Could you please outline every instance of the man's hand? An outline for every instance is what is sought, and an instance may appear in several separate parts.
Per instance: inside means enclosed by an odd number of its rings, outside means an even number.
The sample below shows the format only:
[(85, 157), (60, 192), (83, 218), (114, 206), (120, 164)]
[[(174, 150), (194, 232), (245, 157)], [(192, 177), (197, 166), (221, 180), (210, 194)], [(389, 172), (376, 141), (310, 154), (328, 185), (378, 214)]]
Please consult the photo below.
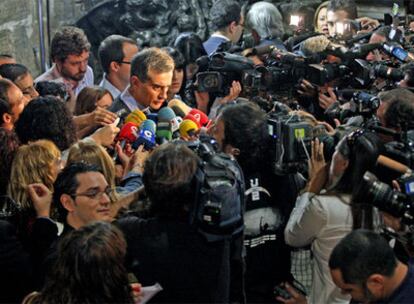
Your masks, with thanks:
[(39, 183), (35, 183), (27, 186), (27, 190), (30, 198), (33, 204), (35, 210), (38, 217), (50, 217), (50, 209), (52, 202), (52, 192), (43, 184)]
[(304, 79), (302, 79), (299, 85), (299, 89), (297, 91), (300, 95), (308, 97), (313, 97), (317, 95), (317, 89), (308, 81)]
[(230, 90), (229, 94), (222, 98), (220, 102), (223, 104), (227, 103), (230, 101), (234, 100), (238, 97), (242, 90), (242, 88), (240, 82), (237, 81), (233, 81)]
[(131, 171), (142, 174), (144, 170), (144, 164), (150, 153), (149, 151), (144, 150), (144, 146), (142, 145), (138, 147), (138, 148), (131, 158), (129, 164), (129, 171)]
[(288, 283), (284, 283), (284, 286), (285, 290), (292, 296), (288, 299), (286, 299), (279, 296), (275, 299), (283, 303), (292, 304), (306, 304), (308, 303), (306, 297), (300, 293)]
[(329, 95), (325, 95), (325, 93), (320, 92), (319, 95), (319, 106), (325, 110), (330, 106), (337, 101), (337, 98), (333, 90), (333, 88), (329, 87), (328, 86), (326, 93)]
[(379, 26), (380, 24), (378, 20), (367, 17), (362, 17), (355, 20), (359, 22), (360, 22), (362, 30), (359, 32), (369, 32), (373, 30)]

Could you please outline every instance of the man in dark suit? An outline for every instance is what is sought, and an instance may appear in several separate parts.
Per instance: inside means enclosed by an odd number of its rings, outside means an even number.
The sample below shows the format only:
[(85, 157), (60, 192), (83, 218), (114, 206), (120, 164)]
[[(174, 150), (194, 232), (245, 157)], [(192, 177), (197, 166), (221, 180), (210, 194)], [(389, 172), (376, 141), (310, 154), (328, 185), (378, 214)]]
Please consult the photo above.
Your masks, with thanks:
[(158, 48), (149, 48), (138, 53), (133, 59), (131, 63), (131, 71), (130, 84), (114, 101), (110, 109), (113, 113), (124, 109), (129, 113), (135, 110), (140, 110), (146, 113), (157, 112), (164, 103), (167, 97), (167, 92), (172, 82), (174, 67), (174, 61), (166, 52)]
[(238, 42), (242, 34), (244, 25), (244, 18), (242, 14), (240, 5), (236, 1), (230, 0), (217, 0), (210, 9), (210, 18), (213, 28), (215, 31), (208, 40), (203, 43), (203, 45), (208, 55), (210, 55), (216, 51), (222, 43), (234, 43)]

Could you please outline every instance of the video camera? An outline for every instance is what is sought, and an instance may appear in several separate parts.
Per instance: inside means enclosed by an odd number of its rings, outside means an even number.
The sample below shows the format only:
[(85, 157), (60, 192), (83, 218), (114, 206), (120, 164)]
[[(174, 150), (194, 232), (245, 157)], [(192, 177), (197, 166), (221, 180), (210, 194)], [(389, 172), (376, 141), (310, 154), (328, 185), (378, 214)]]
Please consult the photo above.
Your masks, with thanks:
[(371, 204), (380, 210), (388, 213), (395, 217), (400, 218), (403, 223), (410, 225), (414, 224), (414, 176), (412, 173), (397, 180), (401, 188), (402, 192), (392, 189), (389, 185), (378, 180), (376, 176), (370, 172), (366, 172), (363, 177), (363, 179), (360, 187), (356, 194), (355, 201), (359, 203), (364, 203)]
[(311, 155), (311, 141), (318, 137), (320, 141), (324, 143), (324, 155), (326, 159), (330, 159), (334, 151), (335, 143), (335, 139), (327, 134), (324, 126), (314, 126), (303, 117), (296, 114), (277, 113), (271, 112), (268, 117), (267, 123), (268, 123), (269, 134), (271, 138), (271, 148), (273, 169), (276, 174), (291, 173), (304, 170)]

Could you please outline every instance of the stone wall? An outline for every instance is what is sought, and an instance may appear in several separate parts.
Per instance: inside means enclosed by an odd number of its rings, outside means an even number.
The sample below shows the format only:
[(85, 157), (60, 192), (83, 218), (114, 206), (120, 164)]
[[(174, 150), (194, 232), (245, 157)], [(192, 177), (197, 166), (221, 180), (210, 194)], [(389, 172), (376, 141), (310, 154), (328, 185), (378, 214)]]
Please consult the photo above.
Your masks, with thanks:
[[(0, 54), (5, 53), (13, 55), (19, 63), (26, 65), (32, 72), (35, 76), (41, 73), (40, 60), (39, 32), (38, 23), (37, 0), (0, 0)], [(53, 35), (53, 30), (63, 24), (73, 24), (94, 4), (92, 0), (74, 1), (76, 0), (49, 0), (50, 8), (50, 26)], [(47, 33), (46, 18), (46, 6), (47, 0), (43, 0), (44, 29)], [(48, 46), (46, 34), (46, 51)]]

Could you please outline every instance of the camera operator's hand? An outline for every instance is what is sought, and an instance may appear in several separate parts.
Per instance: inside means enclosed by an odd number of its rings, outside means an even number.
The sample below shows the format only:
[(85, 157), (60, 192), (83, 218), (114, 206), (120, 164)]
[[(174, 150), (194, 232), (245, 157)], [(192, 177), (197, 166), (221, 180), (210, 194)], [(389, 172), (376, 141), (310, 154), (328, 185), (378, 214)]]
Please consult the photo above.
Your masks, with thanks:
[(284, 289), (289, 293), (291, 297), (287, 299), (284, 298), (280, 296), (276, 297), (276, 301), (277, 300), (283, 303), (290, 304), (306, 304), (308, 303), (306, 297), (296, 290), (296, 289), (286, 282), (285, 284), (284, 282)]
[(302, 79), (299, 85), (299, 89), (297, 91), (300, 95), (308, 97), (313, 97), (317, 95), (317, 88), (310, 83), (310, 82), (305, 79)]
[(233, 81), (230, 90), (229, 94), (221, 99), (220, 103), (223, 104), (227, 103), (230, 101), (234, 100), (238, 97), (242, 90), (242, 88), (240, 82), (236, 81)]
[[(326, 93), (320, 92), (319, 95), (319, 104), (321, 108), (325, 110), (330, 106), (337, 101), (337, 98), (333, 90), (333, 88), (329, 87), (328, 87), (326, 91)], [(327, 93), (328, 95), (325, 94)]]
[(104, 146), (111, 146), (117, 134), (119, 133), (120, 129), (117, 127), (113, 125), (109, 124), (99, 129), (92, 134), (91, 137), (96, 143), (101, 145)]
[(378, 20), (367, 17), (362, 17), (355, 20), (361, 23), (361, 31), (360, 31), (357, 33), (364, 32), (369, 32), (373, 30), (379, 26), (380, 24)]
[(323, 189), (327, 181), (328, 177), (328, 167), (325, 161), (323, 153), (323, 143), (320, 143), (318, 139), (315, 139), (312, 143), (312, 152), (311, 159), (309, 162), (309, 172), (308, 183), (305, 189), (305, 191), (317, 194)]
[(52, 193), (44, 184), (38, 183), (34, 183), (27, 186), (27, 190), (30, 198), (33, 204), (35, 210), (38, 217), (50, 217), (50, 210), (52, 202)]

